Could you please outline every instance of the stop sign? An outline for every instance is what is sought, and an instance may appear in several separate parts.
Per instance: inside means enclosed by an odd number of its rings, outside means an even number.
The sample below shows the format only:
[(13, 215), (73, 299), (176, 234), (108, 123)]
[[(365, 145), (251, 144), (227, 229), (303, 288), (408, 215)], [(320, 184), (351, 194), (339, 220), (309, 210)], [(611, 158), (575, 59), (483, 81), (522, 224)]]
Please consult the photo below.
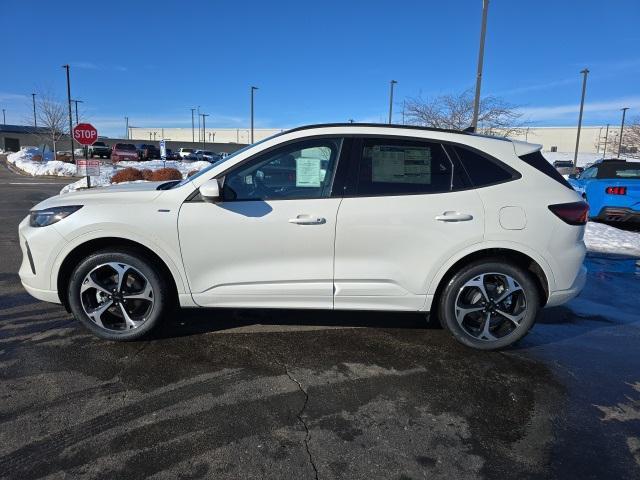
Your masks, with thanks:
[(90, 124), (86, 123), (80, 123), (73, 128), (73, 136), (75, 141), (82, 145), (92, 145), (96, 141), (98, 137), (98, 133), (95, 127)]

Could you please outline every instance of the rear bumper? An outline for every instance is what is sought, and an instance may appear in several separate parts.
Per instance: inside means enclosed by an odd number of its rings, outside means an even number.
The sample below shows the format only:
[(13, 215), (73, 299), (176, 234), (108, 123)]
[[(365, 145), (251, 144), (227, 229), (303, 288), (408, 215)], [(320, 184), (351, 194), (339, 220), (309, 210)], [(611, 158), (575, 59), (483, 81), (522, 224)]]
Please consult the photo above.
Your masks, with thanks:
[(597, 220), (605, 222), (640, 222), (640, 211), (629, 208), (621, 207), (603, 207), (595, 218)]
[(557, 306), (568, 302), (579, 294), (585, 286), (587, 277), (587, 270), (586, 266), (582, 265), (571, 287), (565, 290), (558, 290), (550, 293), (546, 306), (546, 307)]

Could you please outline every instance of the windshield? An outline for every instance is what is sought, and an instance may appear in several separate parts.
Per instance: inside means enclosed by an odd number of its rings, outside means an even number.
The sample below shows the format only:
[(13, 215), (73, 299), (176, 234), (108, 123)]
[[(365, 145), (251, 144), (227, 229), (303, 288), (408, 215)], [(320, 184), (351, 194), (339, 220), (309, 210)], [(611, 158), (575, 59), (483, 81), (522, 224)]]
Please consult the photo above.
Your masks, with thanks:
[(130, 144), (117, 144), (116, 147), (117, 151), (118, 150), (135, 151), (136, 149), (134, 145)]
[(214, 162), (210, 165), (190, 177), (184, 179), (180, 182), (172, 186), (171, 188), (176, 188), (185, 185), (186, 183), (195, 179), (221, 164), (231, 160), (236, 156), (244, 152), (249, 149), (269, 140), (281, 134), (282, 133), (278, 133), (253, 144), (248, 145)]

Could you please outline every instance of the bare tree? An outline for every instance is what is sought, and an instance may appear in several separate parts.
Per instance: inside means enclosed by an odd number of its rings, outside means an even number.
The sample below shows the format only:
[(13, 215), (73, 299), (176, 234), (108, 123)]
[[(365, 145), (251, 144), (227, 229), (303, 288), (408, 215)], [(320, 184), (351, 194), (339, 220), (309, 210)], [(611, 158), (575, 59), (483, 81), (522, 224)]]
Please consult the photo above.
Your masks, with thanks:
[(56, 160), (56, 145), (64, 136), (68, 134), (68, 114), (67, 109), (64, 104), (56, 100), (54, 96), (48, 92), (44, 94), (39, 94), (39, 99), (37, 103), (37, 109), (38, 125), (42, 128), (44, 137), (52, 142), (54, 157)]
[(625, 126), (623, 137), (623, 151), (628, 157), (640, 158), (640, 116), (634, 118), (632, 122), (627, 126)]
[[(440, 95), (426, 100), (421, 97), (407, 99), (405, 105), (405, 116), (409, 124), (456, 130), (463, 130), (472, 125), (474, 94), (473, 89), (468, 89), (460, 93)], [(478, 121), (479, 131), (485, 134), (502, 136), (506, 137), (521, 133), (524, 123), (520, 121), (522, 114), (517, 111), (517, 106), (513, 105), (498, 97), (488, 96), (481, 99)]]

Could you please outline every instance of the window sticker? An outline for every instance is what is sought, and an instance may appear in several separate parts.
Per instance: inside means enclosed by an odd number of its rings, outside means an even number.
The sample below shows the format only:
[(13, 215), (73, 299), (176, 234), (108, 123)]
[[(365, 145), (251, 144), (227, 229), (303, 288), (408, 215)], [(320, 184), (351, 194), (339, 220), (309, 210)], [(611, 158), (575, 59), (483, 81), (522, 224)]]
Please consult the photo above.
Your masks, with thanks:
[(320, 187), (323, 176), (321, 172), (321, 160), (317, 158), (301, 157), (296, 159), (296, 187)]
[(411, 148), (390, 146), (376, 146), (371, 149), (370, 153), (372, 161), (372, 182), (399, 183), (408, 183), (431, 184), (431, 150), (428, 146), (423, 148), (415, 147)]

